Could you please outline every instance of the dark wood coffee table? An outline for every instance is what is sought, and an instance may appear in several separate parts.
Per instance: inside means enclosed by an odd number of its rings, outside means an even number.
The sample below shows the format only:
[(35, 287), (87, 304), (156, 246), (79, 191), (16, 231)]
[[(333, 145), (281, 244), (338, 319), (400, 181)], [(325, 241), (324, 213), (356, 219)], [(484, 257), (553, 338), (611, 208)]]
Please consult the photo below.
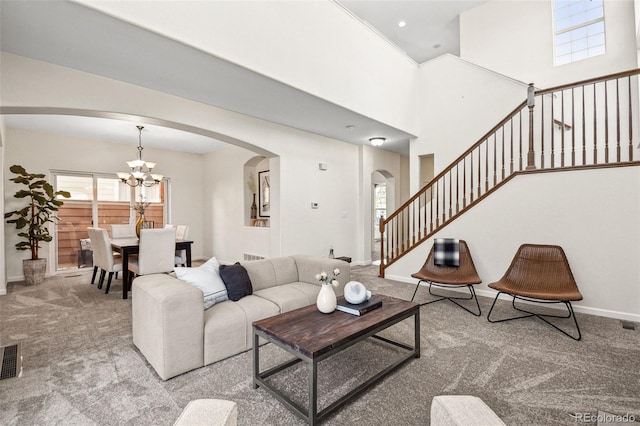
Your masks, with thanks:
[[(318, 311), (316, 306), (312, 305), (262, 320), (253, 323), (253, 388), (262, 387), (292, 411), (313, 426), (411, 359), (420, 357), (420, 311), (417, 303), (381, 295), (376, 295), (383, 300), (382, 306), (362, 316), (356, 316), (337, 311), (330, 314), (324, 314)], [(405, 355), (319, 412), (317, 405), (317, 368), (319, 362), (369, 337), (378, 339), (408, 351)], [(265, 379), (299, 362), (306, 362), (308, 371), (309, 405), (307, 409), (303, 408), (269, 383)], [(260, 373), (259, 341), (260, 337), (292, 354), (296, 358)], [(381, 331), (414, 315), (414, 345), (412, 346), (375, 335)]]

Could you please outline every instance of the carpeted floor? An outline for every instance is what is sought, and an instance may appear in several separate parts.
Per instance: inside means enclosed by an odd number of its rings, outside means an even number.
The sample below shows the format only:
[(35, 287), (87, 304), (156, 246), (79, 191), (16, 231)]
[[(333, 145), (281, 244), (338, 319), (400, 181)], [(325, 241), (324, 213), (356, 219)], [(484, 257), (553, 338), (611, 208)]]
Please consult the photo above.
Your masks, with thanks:
[[(224, 398), (238, 402), (240, 425), (298, 425), (304, 423), (264, 391), (251, 389), (251, 351), (162, 382), (133, 345), (131, 337), (131, 299), (121, 300), (121, 281), (116, 279), (108, 296), (89, 284), (90, 275), (85, 272), (72, 276), (57, 276), (34, 288), (10, 283), (7, 296), (0, 296), (0, 346), (22, 342), (24, 353), (24, 376), (0, 381), (0, 425), (171, 425), (189, 400), (201, 398)], [(446, 302), (421, 307), (421, 358), (413, 360), (329, 418), (326, 425), (373, 423), (384, 425), (428, 425), (431, 399), (439, 394), (469, 394), (481, 397), (508, 425), (575, 425), (574, 412), (597, 415), (598, 411), (640, 418), (640, 326), (635, 330), (623, 329), (619, 320), (578, 314), (584, 340), (575, 342), (534, 319), (490, 325), (485, 318), (492, 300), (480, 298), (483, 314), (479, 319)], [(399, 354), (381, 342), (368, 340), (320, 364), (319, 379), (319, 404), (321, 408), (389, 363)], [(377, 293), (410, 299), (414, 286), (376, 278), (377, 267), (353, 267), (352, 276)], [(306, 404), (306, 374), (297, 365), (273, 380), (296, 400)], [(271, 344), (261, 348), (263, 369), (289, 357)], [(412, 342), (413, 325), (410, 319), (385, 331), (396, 339)], [(500, 312), (507, 313), (510, 304), (499, 301)], [(422, 301), (426, 299), (426, 290), (421, 290)]]

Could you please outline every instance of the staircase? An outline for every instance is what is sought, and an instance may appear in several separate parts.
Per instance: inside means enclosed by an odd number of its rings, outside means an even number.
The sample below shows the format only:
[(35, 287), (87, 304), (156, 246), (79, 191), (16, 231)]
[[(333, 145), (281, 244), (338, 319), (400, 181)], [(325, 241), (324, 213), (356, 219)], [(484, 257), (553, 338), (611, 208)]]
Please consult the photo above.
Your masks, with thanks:
[(639, 81), (640, 69), (605, 76), (543, 90), (536, 90), (533, 84), (529, 85), (526, 99), (502, 120), (390, 216), (380, 222), (381, 248), (380, 277), (386, 276), (384, 270), (516, 176), (524, 174), (611, 167), (638, 166), (637, 142), (640, 131)]

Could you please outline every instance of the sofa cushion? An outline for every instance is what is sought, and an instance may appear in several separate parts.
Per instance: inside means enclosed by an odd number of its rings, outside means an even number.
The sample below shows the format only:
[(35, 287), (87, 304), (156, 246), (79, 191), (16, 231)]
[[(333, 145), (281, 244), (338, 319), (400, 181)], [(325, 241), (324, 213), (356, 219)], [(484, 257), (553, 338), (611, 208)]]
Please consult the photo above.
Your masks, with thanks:
[(229, 300), (237, 301), (246, 296), (251, 295), (253, 291), (252, 284), (246, 269), (238, 262), (233, 265), (220, 265), (220, 275), (227, 289), (228, 296)]
[(270, 259), (274, 269), (276, 280), (276, 285), (279, 285), (297, 282), (299, 281), (298, 274), (298, 269), (295, 260), (291, 257), (278, 257)]
[(309, 298), (305, 292), (294, 287), (293, 284), (286, 284), (256, 291), (254, 295), (268, 300), (279, 306), (280, 313), (286, 312), (309, 305)]
[(246, 317), (244, 311), (237, 303), (230, 301), (226, 301), (215, 305), (204, 313), (204, 366), (239, 353), (246, 350)]
[(253, 345), (252, 338), (252, 334), (253, 322), (262, 319), (277, 315), (280, 313), (279, 308), (277, 305), (265, 299), (252, 295), (239, 300), (237, 303), (245, 312), (247, 329), (246, 330), (246, 349), (251, 349)]
[(254, 290), (258, 290), (275, 286), (276, 284), (276, 275), (271, 260), (267, 259), (262, 260), (248, 261), (242, 263), (246, 270), (251, 280)]
[(175, 267), (174, 271), (177, 278), (190, 284), (201, 290), (204, 296), (204, 308), (208, 309), (216, 303), (228, 300), (227, 288), (219, 275), (219, 264), (214, 256), (205, 263), (198, 267)]

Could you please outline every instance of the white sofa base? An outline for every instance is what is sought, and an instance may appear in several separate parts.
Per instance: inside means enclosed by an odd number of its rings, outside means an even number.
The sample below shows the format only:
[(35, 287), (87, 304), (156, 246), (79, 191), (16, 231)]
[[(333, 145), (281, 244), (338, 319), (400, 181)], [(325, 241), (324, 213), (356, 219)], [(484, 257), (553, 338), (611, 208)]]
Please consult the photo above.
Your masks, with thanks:
[(315, 303), (322, 284), (315, 279), (315, 275), (323, 271), (330, 275), (335, 268), (342, 270), (338, 278), (341, 284), (336, 290), (336, 295), (341, 295), (344, 284), (350, 280), (350, 264), (340, 260), (309, 256), (291, 256), (245, 262), (241, 264), (246, 268), (253, 287), (253, 294), (236, 301), (226, 301), (218, 303), (205, 311), (203, 293), (197, 288), (170, 275), (161, 274), (140, 276), (132, 284), (133, 342), (162, 379), (166, 380), (186, 372), (252, 349), (252, 322)]

